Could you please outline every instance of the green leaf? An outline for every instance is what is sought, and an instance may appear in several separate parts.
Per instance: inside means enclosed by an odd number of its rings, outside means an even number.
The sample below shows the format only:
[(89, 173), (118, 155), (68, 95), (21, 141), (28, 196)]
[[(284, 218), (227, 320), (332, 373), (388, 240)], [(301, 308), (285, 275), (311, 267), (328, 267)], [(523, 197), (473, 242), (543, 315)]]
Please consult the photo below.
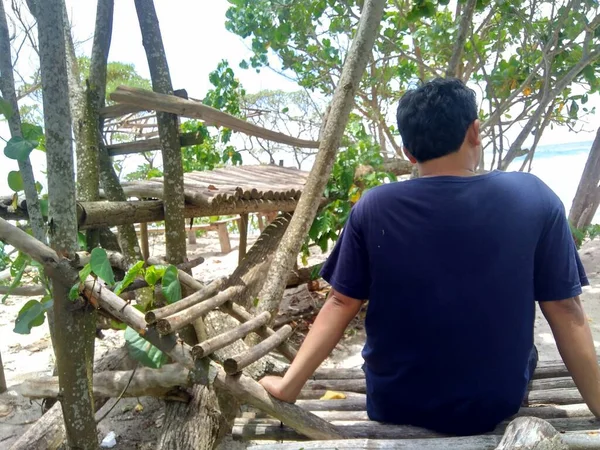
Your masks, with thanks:
[(110, 322), (110, 326), (112, 329), (119, 330), (125, 330), (127, 329), (127, 325), (121, 322), (111, 319)]
[(15, 192), (23, 191), (24, 190), (24, 186), (22, 177), (20, 171), (10, 171), (7, 178), (9, 187)]
[(22, 133), (23, 138), (29, 141), (35, 141), (39, 143), (40, 139), (44, 138), (44, 132), (41, 126), (24, 122), (21, 127)]
[(91, 253), (90, 265), (93, 273), (110, 285), (114, 285), (115, 282), (114, 275), (108, 256), (105, 250), (101, 248), (94, 248)]
[(43, 188), (42, 184), (36, 181), (35, 185), (37, 193), (40, 194), (43, 189)]
[(16, 288), (20, 283), (25, 270), (28, 267), (30, 260), (29, 258), (20, 252), (17, 257), (12, 264), (10, 268), (10, 272), (13, 278), (13, 280), (9, 287), (8, 292), (2, 297), (1, 303), (4, 303), (14, 288)]
[(122, 281), (118, 282), (113, 292), (118, 295), (134, 281), (143, 269), (144, 261), (140, 261), (129, 269), (125, 275)]
[(79, 271), (79, 276), (81, 283), (85, 282), (90, 275), (92, 271), (91, 265), (92, 264), (88, 263)]
[(182, 296), (181, 287), (178, 277), (178, 268), (172, 265), (169, 265), (166, 270), (162, 278), (162, 291), (166, 299), (169, 304), (176, 302), (180, 300)]
[(158, 265), (155, 266), (151, 266), (146, 269), (145, 276), (145, 280), (149, 286), (154, 286), (163, 276), (166, 270), (166, 266)]
[(87, 248), (87, 237), (85, 233), (79, 232), (78, 233), (78, 243), (80, 250), (86, 250)]
[(48, 200), (47, 198), (44, 198), (40, 199), (40, 207), (42, 214), (43, 217), (48, 217)]
[(38, 145), (38, 141), (33, 141), (27, 140), (21, 137), (13, 137), (8, 141), (4, 151), (4, 153), (7, 158), (20, 161), (26, 161), (30, 154)]
[(1, 97), (0, 98), (0, 114), (4, 115), (7, 120), (11, 118), (13, 114), (13, 110), (11, 105), (8, 101)]
[(23, 306), (19, 312), (15, 323), (14, 332), (20, 334), (30, 334), (31, 328), (44, 324), (46, 308), (43, 304), (36, 300), (30, 300)]
[(129, 327), (127, 327), (125, 331), (125, 339), (130, 356), (137, 361), (148, 367), (157, 369), (163, 366), (168, 360), (168, 356), (141, 337), (136, 331)]
[(69, 292), (69, 299), (73, 301), (77, 300), (77, 299), (79, 296), (79, 289), (80, 283), (75, 283), (71, 288)]

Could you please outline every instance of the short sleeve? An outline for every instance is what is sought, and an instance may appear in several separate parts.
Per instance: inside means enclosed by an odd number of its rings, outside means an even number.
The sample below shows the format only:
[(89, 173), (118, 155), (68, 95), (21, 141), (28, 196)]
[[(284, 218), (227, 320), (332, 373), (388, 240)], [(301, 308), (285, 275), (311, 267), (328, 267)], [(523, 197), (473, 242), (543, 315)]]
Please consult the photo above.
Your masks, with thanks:
[(370, 283), (369, 262), (368, 254), (360, 221), (360, 215), (357, 209), (360, 205), (360, 201), (352, 210), (341, 234), (331, 254), (323, 266), (320, 275), (338, 292), (349, 297), (364, 301), (369, 298)]
[(585, 271), (580, 259), (568, 222), (563, 204), (558, 198), (554, 198), (552, 207), (536, 249), (534, 268), (534, 281), (535, 297), (537, 301), (551, 301), (567, 299), (580, 295), (582, 291), (582, 287), (589, 284)]

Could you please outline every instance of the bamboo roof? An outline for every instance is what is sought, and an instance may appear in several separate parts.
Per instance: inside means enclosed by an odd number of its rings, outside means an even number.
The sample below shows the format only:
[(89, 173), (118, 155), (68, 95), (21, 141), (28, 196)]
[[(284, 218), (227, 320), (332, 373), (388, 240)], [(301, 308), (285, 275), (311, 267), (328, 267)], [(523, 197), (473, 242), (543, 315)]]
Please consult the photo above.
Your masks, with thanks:
[[(209, 171), (197, 171), (184, 174), (184, 194), (186, 203), (198, 206), (214, 206), (246, 200), (298, 200), (302, 192), (308, 176), (308, 172), (272, 165), (248, 165), (219, 168)], [(123, 183), (123, 188), (127, 196), (143, 199), (155, 198), (162, 199), (164, 178), (154, 178), (149, 180)]]

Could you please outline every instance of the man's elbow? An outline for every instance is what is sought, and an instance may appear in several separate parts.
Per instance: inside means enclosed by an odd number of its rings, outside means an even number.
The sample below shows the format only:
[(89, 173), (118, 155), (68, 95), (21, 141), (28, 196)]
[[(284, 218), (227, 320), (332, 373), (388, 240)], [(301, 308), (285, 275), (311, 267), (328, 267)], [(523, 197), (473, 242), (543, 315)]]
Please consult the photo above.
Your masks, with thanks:
[(553, 301), (539, 302), (540, 308), (543, 314), (550, 324), (567, 320), (578, 325), (584, 324), (586, 320), (586, 317), (582, 306), (579, 297), (574, 297), (568, 299)]
[(345, 312), (353, 317), (357, 314), (360, 309), (362, 305), (362, 301), (351, 297), (346, 296), (340, 293), (333, 289), (328, 301), (332, 304), (330, 305), (335, 308)]

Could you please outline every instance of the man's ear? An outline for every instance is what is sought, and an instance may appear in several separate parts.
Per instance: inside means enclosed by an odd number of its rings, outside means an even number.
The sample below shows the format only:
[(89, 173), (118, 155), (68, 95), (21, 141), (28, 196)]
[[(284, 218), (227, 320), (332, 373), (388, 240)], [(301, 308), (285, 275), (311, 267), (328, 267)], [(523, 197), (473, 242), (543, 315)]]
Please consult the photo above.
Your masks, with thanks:
[(412, 164), (416, 164), (417, 162), (417, 161), (409, 151), (406, 147), (403, 146), (403, 151), (406, 156), (408, 159)]
[(477, 147), (481, 145), (480, 126), (480, 122), (477, 118), (469, 127), (467, 131), (467, 137), (466, 135), (467, 140), (472, 147)]

